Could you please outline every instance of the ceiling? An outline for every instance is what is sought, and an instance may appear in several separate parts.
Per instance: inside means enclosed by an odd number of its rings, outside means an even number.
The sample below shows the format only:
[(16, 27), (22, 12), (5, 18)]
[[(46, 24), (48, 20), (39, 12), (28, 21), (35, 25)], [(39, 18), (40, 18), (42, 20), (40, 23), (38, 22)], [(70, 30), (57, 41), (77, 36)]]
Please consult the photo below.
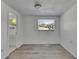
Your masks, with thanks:
[[(35, 15), (48, 16), (57, 16), (61, 15), (71, 7), (75, 4), (76, 4), (77, 1), (75, 0), (1, 0), (3, 1), (7, 4), (9, 5), (23, 15)], [(42, 6), (42, 7), (38, 9), (34, 8), (34, 5), (35, 1), (39, 1)]]

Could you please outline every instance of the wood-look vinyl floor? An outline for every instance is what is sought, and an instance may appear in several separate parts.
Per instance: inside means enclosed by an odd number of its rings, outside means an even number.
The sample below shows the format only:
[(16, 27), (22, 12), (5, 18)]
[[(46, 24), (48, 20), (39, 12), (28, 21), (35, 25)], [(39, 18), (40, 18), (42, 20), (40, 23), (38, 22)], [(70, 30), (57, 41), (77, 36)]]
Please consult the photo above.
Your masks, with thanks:
[(23, 45), (19, 48), (18, 48), (7, 57), (6, 59), (77, 59), (73, 57), (69, 52), (65, 50), (62, 46), (53, 44), (26, 44), (28, 45)]

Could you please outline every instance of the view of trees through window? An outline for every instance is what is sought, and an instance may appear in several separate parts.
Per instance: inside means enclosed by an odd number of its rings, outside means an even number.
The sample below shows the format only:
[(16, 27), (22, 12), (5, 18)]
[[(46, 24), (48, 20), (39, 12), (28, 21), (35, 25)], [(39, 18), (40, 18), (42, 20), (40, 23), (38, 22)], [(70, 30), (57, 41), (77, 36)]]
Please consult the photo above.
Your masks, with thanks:
[(16, 26), (16, 18), (12, 18), (14, 19), (10, 19), (9, 22), (10, 25)]
[(55, 19), (39, 19), (38, 22), (38, 30), (55, 30)]

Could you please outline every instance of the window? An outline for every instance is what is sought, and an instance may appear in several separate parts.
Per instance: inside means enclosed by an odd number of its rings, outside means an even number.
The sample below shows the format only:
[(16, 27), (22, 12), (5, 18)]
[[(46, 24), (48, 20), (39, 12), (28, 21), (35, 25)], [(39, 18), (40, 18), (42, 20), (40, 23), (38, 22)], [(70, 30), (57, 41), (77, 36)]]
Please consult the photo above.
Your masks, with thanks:
[(55, 30), (55, 19), (39, 19), (38, 22), (38, 30)]

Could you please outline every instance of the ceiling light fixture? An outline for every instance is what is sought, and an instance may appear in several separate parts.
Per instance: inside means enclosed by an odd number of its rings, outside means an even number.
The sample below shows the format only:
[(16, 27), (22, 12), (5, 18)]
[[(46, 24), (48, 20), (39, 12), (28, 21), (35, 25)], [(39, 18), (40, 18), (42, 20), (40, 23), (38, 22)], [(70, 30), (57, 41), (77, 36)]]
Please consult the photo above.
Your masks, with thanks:
[(38, 9), (42, 6), (38, 1), (36, 1), (34, 7)]

